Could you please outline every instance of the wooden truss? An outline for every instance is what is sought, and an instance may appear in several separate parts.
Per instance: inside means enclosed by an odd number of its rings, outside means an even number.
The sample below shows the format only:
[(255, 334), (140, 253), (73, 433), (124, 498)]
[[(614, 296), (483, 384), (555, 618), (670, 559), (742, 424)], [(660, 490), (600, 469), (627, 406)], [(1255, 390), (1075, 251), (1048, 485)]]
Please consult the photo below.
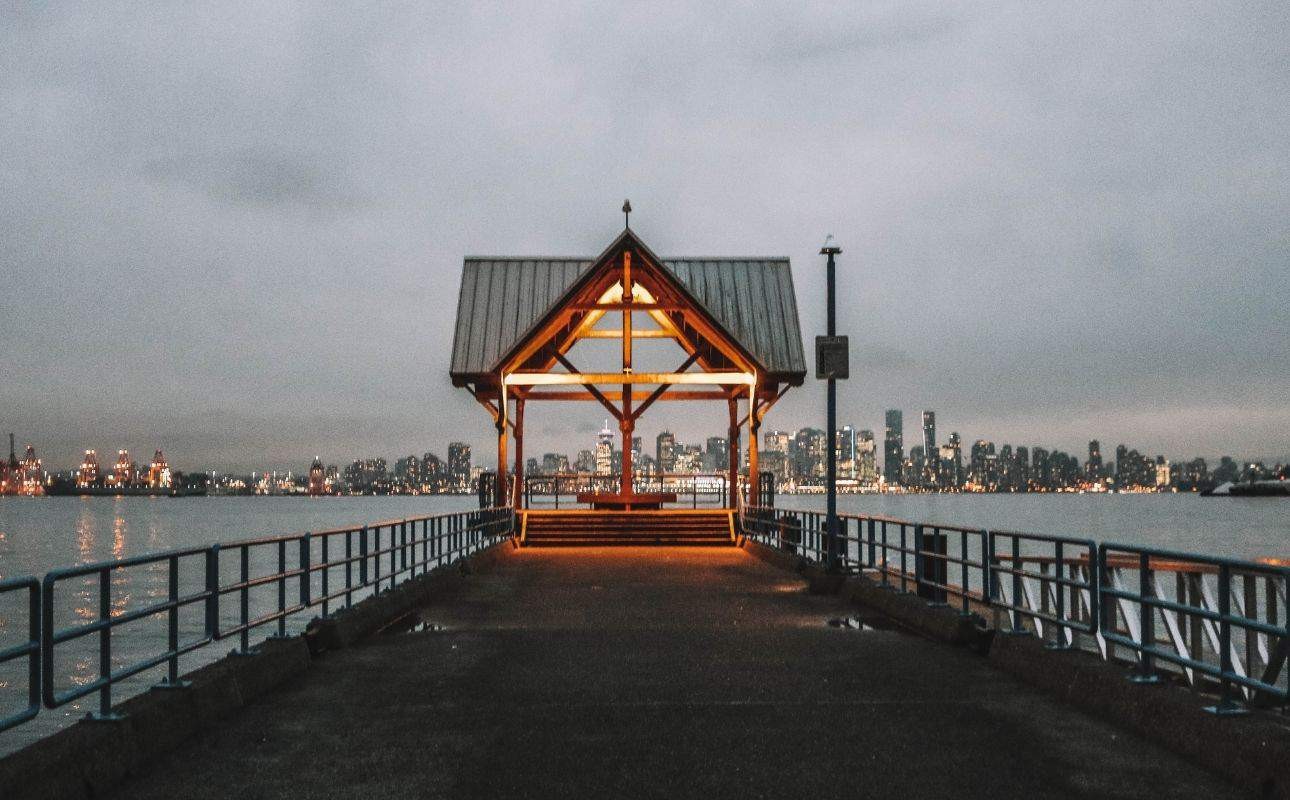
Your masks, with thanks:
[[(628, 233), (620, 250), (607, 254), (565, 299), (548, 313), (501, 359), (494, 370), (468, 388), (496, 422), (498, 454), (498, 503), (518, 501), (522, 481), (524, 411), (528, 401), (592, 401), (600, 403), (618, 423), (622, 438), (621, 495), (632, 493), (632, 441), (636, 420), (657, 401), (726, 401), (728, 407), (730, 454), (727, 470), (732, 499), (737, 492), (740, 430), (747, 425), (750, 475), (758, 475), (758, 434), (762, 418), (789, 386), (767, 382), (765, 369), (642, 247), (631, 247), (635, 239)], [(621, 348), (621, 371), (583, 373), (566, 355), (581, 340), (619, 340)], [(647, 339), (672, 339), (687, 355), (671, 372), (634, 372), (633, 342)], [(505, 497), (508, 427), (514, 435), (514, 496)], [(621, 314), (621, 326), (612, 329), (596, 327), (609, 314)], [(633, 314), (644, 314), (653, 327), (635, 327)], [(750, 483), (750, 500), (758, 502), (757, 480)], [(741, 419), (739, 413), (741, 401), (747, 409)]]

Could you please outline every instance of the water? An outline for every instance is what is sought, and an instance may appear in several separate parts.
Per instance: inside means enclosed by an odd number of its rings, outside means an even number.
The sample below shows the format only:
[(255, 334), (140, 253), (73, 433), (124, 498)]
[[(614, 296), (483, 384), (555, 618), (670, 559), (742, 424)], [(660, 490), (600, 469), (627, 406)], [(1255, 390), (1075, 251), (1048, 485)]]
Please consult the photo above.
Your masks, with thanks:
[[(98, 497), (0, 498), (0, 579), (28, 575), (39, 577), (54, 569), (192, 546), (477, 508), (473, 496), (398, 496), (394, 497), (200, 497), (176, 499), (161, 497)], [(168, 590), (168, 566), (165, 562), (113, 572), (111, 583), (112, 615), (164, 601)], [(161, 615), (119, 627), (113, 633), (113, 663), (116, 670), (166, 650), (165, 616)], [(56, 709), (43, 709), (35, 720), (0, 734), (0, 755), (50, 733), (96, 708), (96, 694)], [(90, 575), (58, 584), (55, 627), (59, 629), (94, 620), (98, 615), (98, 578)], [(91, 636), (57, 648), (58, 692), (86, 685), (98, 676), (97, 639)], [(0, 594), (0, 651), (26, 640), (27, 628), (26, 593)], [(0, 718), (26, 707), (26, 660), (0, 665)], [(225, 655), (237, 642), (225, 639), (181, 658), (181, 671), (187, 671)], [(204, 583), (200, 557), (182, 561), (180, 578), (181, 596), (201, 591)], [(180, 643), (202, 637), (204, 625), (200, 604), (185, 608), (180, 615)], [(124, 699), (160, 681), (165, 671), (161, 667), (141, 674), (113, 690), (114, 701)], [(276, 585), (267, 585), (251, 592), (251, 617), (276, 609)], [(252, 575), (265, 574), (276, 568), (275, 552), (268, 548), (253, 557)], [(228, 595), (221, 603), (222, 626), (237, 624), (237, 598)], [(223, 585), (236, 582), (236, 555), (224, 561)], [(288, 628), (298, 632), (313, 614), (301, 613)], [(253, 642), (272, 631), (268, 626), (252, 633)], [(294, 602), (297, 585), (290, 585), (288, 602)], [(294, 567), (296, 552), (289, 552), (289, 564)]]
[[(1246, 559), (1268, 556), (1290, 557), (1290, 500), (1283, 498), (1213, 498), (1189, 494), (959, 494), (841, 495), (838, 500), (839, 512), (890, 516), (910, 521), (1084, 538), (1105, 542), (1149, 546)], [(823, 495), (780, 495), (775, 502), (782, 508), (824, 510)]]
[[(51, 569), (183, 547), (476, 508), (473, 496), (314, 498), (295, 497), (115, 498), (0, 498), (0, 578), (44, 574)], [(1290, 501), (1276, 498), (1204, 498), (1194, 495), (843, 495), (838, 502), (842, 512), (888, 515), (908, 520), (1063, 535), (1239, 557), (1290, 556)], [(166, 564), (114, 574), (112, 587), (113, 614), (163, 600), (167, 589)], [(93, 696), (56, 710), (43, 710), (36, 720), (0, 735), (0, 754), (53, 731), (94, 708)], [(163, 618), (122, 627), (113, 639), (117, 665), (165, 650)], [(58, 628), (97, 617), (97, 581), (91, 577), (59, 588), (63, 603), (55, 610)], [(97, 653), (93, 641), (85, 640), (83, 646), (59, 647), (60, 691), (90, 682), (97, 674)], [(0, 665), (0, 717), (25, 706), (25, 664)], [(26, 637), (25, 613), (15, 596), (0, 599), (0, 651)], [(223, 640), (182, 659), (184, 672), (225, 654), (234, 644)], [(778, 497), (780, 507), (823, 510), (824, 498), (817, 494)], [(113, 695), (120, 700), (161, 679), (160, 669), (140, 675)], [(181, 623), (183, 636), (200, 636), (202, 625), (199, 606), (186, 610)], [(276, 587), (252, 597), (253, 611), (276, 608)], [(200, 563), (180, 578), (185, 592), (201, 588)], [(221, 618), (233, 622), (234, 602), (223, 603)], [(297, 631), (310, 615), (302, 614), (292, 627)]]

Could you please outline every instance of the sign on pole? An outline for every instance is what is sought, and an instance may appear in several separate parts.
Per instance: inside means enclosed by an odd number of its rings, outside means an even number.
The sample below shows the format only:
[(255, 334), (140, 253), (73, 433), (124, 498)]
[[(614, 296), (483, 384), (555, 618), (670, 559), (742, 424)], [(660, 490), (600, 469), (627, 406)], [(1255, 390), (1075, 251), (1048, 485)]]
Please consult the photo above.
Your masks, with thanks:
[(821, 380), (835, 379), (842, 380), (849, 378), (849, 345), (847, 336), (816, 336), (816, 379)]

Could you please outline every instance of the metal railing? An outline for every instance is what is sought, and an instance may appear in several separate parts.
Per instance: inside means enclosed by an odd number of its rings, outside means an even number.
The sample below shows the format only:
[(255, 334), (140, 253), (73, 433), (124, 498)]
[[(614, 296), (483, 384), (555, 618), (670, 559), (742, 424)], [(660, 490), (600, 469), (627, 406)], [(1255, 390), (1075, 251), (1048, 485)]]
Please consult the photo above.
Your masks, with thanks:
[(1009, 633), (1024, 633), (1028, 622), (1038, 637), (1047, 638), (1046, 625), (1056, 629), (1052, 646), (1062, 648), (1077, 646), (1079, 633), (1096, 634), (1098, 597), (1092, 565), (1098, 548), (1093, 540), (1002, 531), (989, 531), (988, 556), (990, 567), (991, 605), (1007, 615)]
[[(920, 595), (932, 605), (955, 605), (961, 615), (994, 614), (993, 628), (1004, 634), (1034, 634), (1058, 649), (1093, 647), (1102, 658), (1119, 661), (1116, 645), (1128, 649), (1138, 682), (1156, 681), (1167, 668), (1195, 688), (1216, 688), (1220, 698), (1214, 710), (1222, 714), (1238, 709), (1237, 699), (1258, 706), (1290, 703), (1290, 607), (1286, 606), (1290, 567), (1115, 544), (1100, 545), (1089, 539), (919, 523), (879, 516), (839, 514), (843, 567), (850, 573), (873, 572), (883, 587)], [(824, 512), (741, 506), (739, 522), (743, 536), (821, 564), (826, 560)], [(1173, 593), (1166, 582), (1172, 575)]]
[[(375, 524), (180, 549), (50, 571), (43, 579), (21, 578), (0, 582), (0, 595), (28, 592), (29, 640), (0, 651), (0, 664), (28, 657), (30, 705), (21, 712), (0, 719), (0, 732), (37, 717), (41, 705), (52, 710), (97, 692), (98, 709), (90, 718), (115, 720), (113, 688), (128, 679), (164, 665), (167, 672), (156, 688), (182, 688), (179, 659), (216, 641), (237, 637), (236, 654), (252, 654), (250, 632), (273, 624), (273, 637), (286, 637), (288, 619), (319, 607), (325, 619), (336, 605), (348, 606), (364, 596), (386, 590), (435, 567), (448, 564), (514, 534), (514, 512), (509, 506), (380, 522)], [(165, 621), (165, 646), (125, 662), (114, 646), (113, 634), (123, 627), (160, 619)], [(65, 690), (58, 690), (60, 648), (79, 642), (93, 643), (97, 651), (95, 676)], [(130, 570), (164, 571), (165, 598), (134, 606), (113, 590), (115, 581)], [(84, 621), (57, 627), (56, 612), (66, 600), (93, 596), (94, 608), (73, 608)], [(277, 598), (265, 611), (253, 614), (252, 593), (271, 590)], [(221, 615), (221, 600), (236, 596), (236, 612), (227, 624)], [(200, 623), (181, 626), (181, 612), (199, 606)], [(70, 599), (62, 586), (74, 584)]]
[(0, 665), (25, 658), (28, 660), (27, 679), (27, 705), (25, 709), (0, 717), (0, 732), (16, 726), (35, 717), (39, 711), (41, 702), (40, 685), (40, 625), (41, 605), (40, 584), (33, 576), (0, 581), (0, 598), (10, 595), (26, 594), (27, 624), (27, 640), (0, 651)]
[[(728, 474), (723, 473), (665, 473), (650, 475), (637, 475), (633, 481), (633, 491), (640, 493), (670, 493), (678, 496), (673, 505), (697, 508), (702, 506), (727, 507), (730, 499)], [(620, 489), (620, 477), (616, 475), (601, 475), (576, 473), (523, 475), (523, 504), (526, 509), (549, 504), (558, 509), (562, 503), (567, 507), (577, 505), (577, 495), (584, 493), (617, 494)]]
[[(1219, 702), (1209, 710), (1221, 714), (1239, 711), (1238, 698), (1254, 704), (1269, 705), (1290, 700), (1290, 670), (1286, 669), (1287, 648), (1290, 643), (1290, 621), (1287, 617), (1286, 594), (1290, 568), (1160, 549), (1103, 543), (1097, 551), (1100, 636), (1108, 643), (1129, 648), (1137, 657), (1136, 681), (1158, 682), (1161, 661), (1180, 669), (1194, 686), (1205, 678), (1219, 685)], [(1174, 575), (1174, 592), (1170, 592), (1166, 575)], [(1278, 685), (1278, 676), (1284, 674), (1284, 685)]]

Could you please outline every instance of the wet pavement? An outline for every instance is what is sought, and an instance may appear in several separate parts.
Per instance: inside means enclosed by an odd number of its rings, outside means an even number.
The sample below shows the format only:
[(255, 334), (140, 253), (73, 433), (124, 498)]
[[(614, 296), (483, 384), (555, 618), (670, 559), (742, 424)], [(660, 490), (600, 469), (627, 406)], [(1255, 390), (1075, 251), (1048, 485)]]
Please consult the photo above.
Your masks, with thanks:
[(809, 595), (802, 580), (733, 548), (509, 549), (492, 570), (470, 576), (434, 604), (362, 645), (320, 658), (300, 683), (248, 708), (226, 725), (183, 746), (115, 794), (120, 798), (258, 798), (567, 797), (734, 798), (783, 797), (1224, 797), (1241, 795), (1218, 778), (1140, 739), (1070, 709), (991, 668), (982, 657), (890, 628), (833, 598)]

